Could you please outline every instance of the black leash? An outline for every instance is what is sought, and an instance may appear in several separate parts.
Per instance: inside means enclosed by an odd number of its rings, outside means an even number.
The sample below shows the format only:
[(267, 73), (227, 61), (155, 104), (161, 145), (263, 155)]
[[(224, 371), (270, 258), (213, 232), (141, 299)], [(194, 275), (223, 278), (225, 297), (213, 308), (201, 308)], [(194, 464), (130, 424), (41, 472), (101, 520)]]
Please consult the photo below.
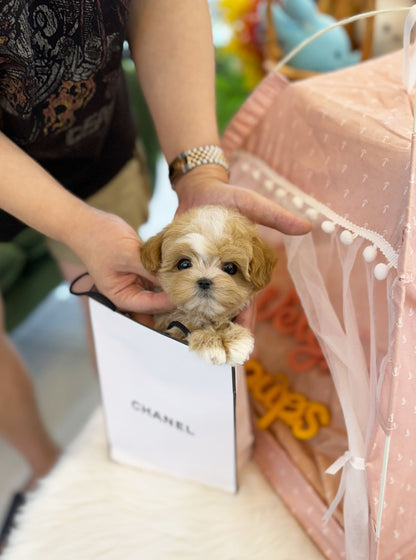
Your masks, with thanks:
[(117, 308), (112, 301), (98, 291), (94, 284), (93, 284), (89, 290), (83, 291), (75, 291), (75, 287), (78, 282), (83, 278), (89, 275), (89, 273), (85, 272), (73, 280), (70, 286), (70, 293), (77, 296), (87, 296), (103, 304), (109, 308), (113, 311), (117, 311)]
[(177, 328), (187, 337), (190, 333), (189, 329), (179, 321), (172, 321), (168, 326), (166, 330), (168, 331), (169, 330), (175, 327)]

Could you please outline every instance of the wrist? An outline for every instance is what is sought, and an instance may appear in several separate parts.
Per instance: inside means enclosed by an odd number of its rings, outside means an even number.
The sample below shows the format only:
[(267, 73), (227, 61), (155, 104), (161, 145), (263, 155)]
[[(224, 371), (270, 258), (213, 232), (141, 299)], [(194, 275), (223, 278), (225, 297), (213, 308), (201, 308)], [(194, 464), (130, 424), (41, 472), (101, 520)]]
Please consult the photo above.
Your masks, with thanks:
[(77, 199), (76, 204), (71, 214), (71, 219), (67, 226), (62, 229), (60, 241), (64, 243), (70, 247), (84, 263), (89, 250), (90, 242), (94, 240), (97, 232), (104, 227), (103, 218), (103, 213), (81, 200)]
[(197, 167), (188, 172), (177, 179), (172, 187), (177, 192), (186, 186), (192, 186), (196, 187), (203, 183), (208, 183), (211, 181), (219, 181), (223, 183), (229, 183), (229, 175), (225, 168), (217, 164), (205, 164), (205, 165)]

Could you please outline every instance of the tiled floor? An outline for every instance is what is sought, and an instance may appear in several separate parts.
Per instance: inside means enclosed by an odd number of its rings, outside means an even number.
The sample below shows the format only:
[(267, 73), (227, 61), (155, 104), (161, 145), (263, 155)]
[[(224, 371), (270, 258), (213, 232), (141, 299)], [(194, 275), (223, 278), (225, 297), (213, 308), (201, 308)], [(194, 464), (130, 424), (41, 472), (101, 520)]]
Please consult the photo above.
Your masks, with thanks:
[[(13, 332), (12, 337), (14, 342), (19, 349), (31, 372), (40, 409), (49, 431), (62, 446), (66, 446), (75, 437), (99, 402), (100, 396), (97, 377), (91, 364), (87, 349), (82, 307), (75, 296), (70, 295), (67, 284), (63, 283)], [(171, 220), (177, 204), (176, 196), (172, 191), (167, 180), (166, 161), (160, 160), (158, 170), (158, 178), (154, 196), (151, 203), (149, 221), (140, 229), (140, 235), (145, 239), (158, 231), (163, 226)], [(25, 462), (8, 444), (0, 439), (0, 521), (12, 494), (23, 487), (29, 475)]]

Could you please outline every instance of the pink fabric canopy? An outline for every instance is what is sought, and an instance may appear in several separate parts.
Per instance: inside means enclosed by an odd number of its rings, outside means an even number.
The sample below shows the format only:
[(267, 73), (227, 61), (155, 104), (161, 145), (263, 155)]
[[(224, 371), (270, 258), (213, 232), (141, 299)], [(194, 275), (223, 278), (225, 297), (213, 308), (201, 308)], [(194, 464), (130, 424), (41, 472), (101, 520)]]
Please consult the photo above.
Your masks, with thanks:
[[(272, 484), (328, 558), (396, 560), (416, 558), (414, 519), (416, 508), (416, 298), (414, 279), (416, 230), (413, 147), (413, 98), (402, 84), (402, 51), (330, 74), (290, 84), (277, 73), (270, 73), (238, 112), (223, 136), (223, 145), (232, 162), (232, 182), (261, 193), (314, 223), (311, 234), (294, 238), (270, 231), (263, 232), (280, 257), (273, 285), (283, 298), (294, 285), (309, 323), (323, 351), (329, 370), (324, 372), (316, 364), (304, 373), (294, 371), (286, 359), (295, 339), (277, 332), (270, 321), (257, 322), (255, 357), (273, 374), (283, 371), (297, 391), (326, 403), (331, 412), (331, 423), (309, 442), (291, 444), (287, 434), (276, 436), (278, 429), (258, 432), (256, 455)], [(320, 519), (334, 499), (330, 518), (326, 525)], [(318, 472), (315, 483), (309, 475), (313, 464)], [(323, 472), (339, 457), (332, 474)], [(339, 515), (338, 501), (343, 497), (343, 515)], [(324, 491), (336, 481), (334, 492)]]

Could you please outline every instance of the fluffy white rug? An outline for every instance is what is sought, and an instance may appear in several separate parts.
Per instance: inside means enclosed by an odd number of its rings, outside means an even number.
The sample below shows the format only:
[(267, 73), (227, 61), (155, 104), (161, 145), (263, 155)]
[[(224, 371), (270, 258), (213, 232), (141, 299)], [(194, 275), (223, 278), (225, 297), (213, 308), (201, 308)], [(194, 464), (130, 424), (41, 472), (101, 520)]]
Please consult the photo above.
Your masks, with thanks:
[(19, 516), (19, 526), (12, 534), (2, 559), (7, 560), (190, 560), (323, 560), (322, 556), (270, 488), (254, 463), (249, 463), (240, 474), (240, 491), (235, 495), (133, 468), (118, 465), (108, 460), (102, 413), (98, 410), (81, 435), (62, 459), (54, 471), (29, 498), (28, 503)]

